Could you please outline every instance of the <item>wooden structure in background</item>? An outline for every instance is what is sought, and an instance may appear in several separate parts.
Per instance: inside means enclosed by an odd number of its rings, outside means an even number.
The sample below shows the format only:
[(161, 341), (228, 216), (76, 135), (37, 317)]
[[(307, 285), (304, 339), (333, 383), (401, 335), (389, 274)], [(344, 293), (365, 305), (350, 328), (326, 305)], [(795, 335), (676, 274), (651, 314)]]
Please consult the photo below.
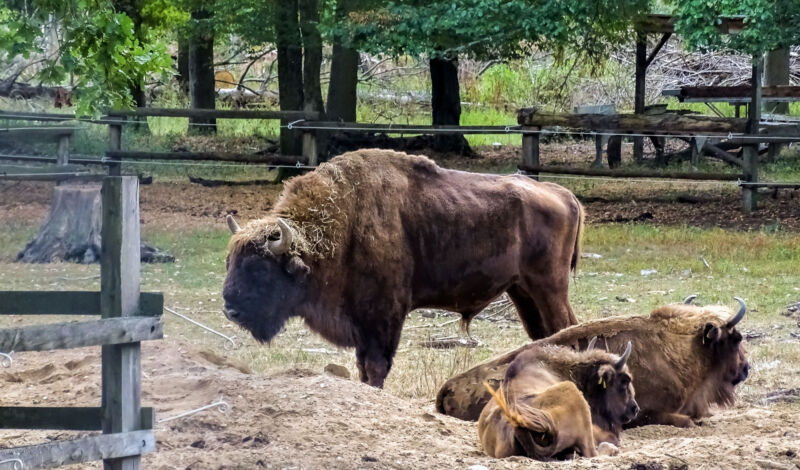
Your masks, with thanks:
[(156, 450), (153, 432), (154, 414), (152, 408), (142, 408), (140, 403), (141, 387), (140, 341), (163, 338), (162, 325), (163, 295), (140, 292), (140, 244), (138, 182), (137, 177), (103, 177), (102, 207), (101, 291), (97, 292), (38, 292), (0, 291), (0, 315), (95, 315), (100, 319), (87, 321), (15, 327), (0, 330), (0, 351), (39, 351), (90, 346), (102, 346), (102, 399), (99, 407), (0, 407), (0, 429), (49, 429), (91, 431), (103, 431), (99, 435), (22, 447), (0, 449), (0, 461), (18, 459), (26, 470), (55, 467), (103, 459), (106, 470), (135, 470), (140, 468), (140, 455)]

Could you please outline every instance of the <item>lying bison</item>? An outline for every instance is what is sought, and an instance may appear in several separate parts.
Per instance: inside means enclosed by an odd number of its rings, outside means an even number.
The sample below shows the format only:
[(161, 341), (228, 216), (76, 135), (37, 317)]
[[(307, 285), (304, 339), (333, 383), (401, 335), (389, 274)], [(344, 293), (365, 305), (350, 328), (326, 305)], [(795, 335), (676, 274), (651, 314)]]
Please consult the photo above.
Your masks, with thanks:
[(570, 270), (576, 268), (583, 217), (582, 207), (572, 193), (558, 185), (533, 181), (523, 176), (485, 175), (442, 169), (428, 158), (381, 150), (362, 150), (342, 155), (287, 183), (283, 194), (269, 214), (240, 228), (232, 218), (227, 219), (232, 231), (223, 294), (225, 316), (250, 331), (259, 342), (271, 341), (289, 317), (301, 316), (310, 328), (337, 346), (355, 347), (361, 380), (379, 388), (390, 370), (407, 312), (418, 307), (444, 308), (460, 313), (465, 324), (501, 293), (508, 292), (531, 339), (542, 338), (577, 322), (567, 299)]
[(744, 302), (737, 298), (741, 305), (736, 315), (724, 306), (701, 307), (687, 304), (675, 304), (659, 307), (648, 316), (616, 317), (589, 322), (563, 330), (546, 339), (541, 340), (479, 365), (447, 381), (439, 391), (436, 402), (437, 411), (463, 419), (476, 420), (480, 414), (474, 410), (490, 400), (490, 396), (481, 383), (488, 380), (500, 380), (511, 362), (523, 351), (545, 343), (584, 348), (593, 336), (598, 336), (599, 345), (616, 351), (629, 341), (634, 344), (634, 351), (627, 363), (633, 375), (637, 399), (641, 411), (631, 425), (662, 424), (686, 427), (693, 426), (693, 421), (709, 416), (712, 403), (728, 407), (735, 401), (735, 387), (747, 378), (749, 371), (741, 336), (736, 327), (747, 311)]
[(484, 450), (490, 457), (503, 458), (515, 455), (520, 455), (539, 460), (549, 460), (564, 452), (576, 451), (584, 457), (593, 457), (597, 455), (596, 445), (592, 432), (592, 423), (589, 406), (574, 383), (565, 381), (546, 387), (535, 392), (511, 398), (500, 388), (496, 391), (488, 389), (494, 398), (484, 408), (479, 418), (478, 427), (479, 439)]
[[(617, 445), (623, 424), (635, 418), (639, 410), (626, 361), (633, 350), (630, 341), (621, 356), (594, 349), (591, 343), (586, 351), (577, 352), (563, 346), (543, 345), (529, 348), (518, 354), (508, 367), (496, 393), (487, 389), (494, 398), (485, 405), (479, 416), (479, 435), (486, 451), (492, 456), (523, 455), (533, 458), (549, 458), (565, 449), (577, 446), (579, 452), (585, 456), (595, 456), (595, 443), (606, 442)], [(542, 395), (560, 384), (565, 396), (545, 399)], [(579, 394), (574, 398), (563, 384), (568, 384)]]

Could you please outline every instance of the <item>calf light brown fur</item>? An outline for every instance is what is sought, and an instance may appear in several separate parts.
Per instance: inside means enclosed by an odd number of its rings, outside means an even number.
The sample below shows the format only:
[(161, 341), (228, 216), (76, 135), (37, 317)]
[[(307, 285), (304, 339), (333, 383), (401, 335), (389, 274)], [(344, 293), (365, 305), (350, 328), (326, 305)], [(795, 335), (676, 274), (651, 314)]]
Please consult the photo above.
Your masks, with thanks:
[(490, 395), (479, 385), (484, 381), (499, 380), (510, 363), (522, 352), (547, 343), (581, 348), (585, 347), (591, 337), (598, 336), (598, 346), (618, 350), (630, 340), (633, 345), (633, 352), (628, 363), (633, 376), (637, 400), (641, 408), (639, 415), (631, 425), (663, 424), (687, 427), (692, 426), (694, 421), (710, 415), (710, 405), (730, 406), (735, 400), (735, 386), (746, 378), (749, 368), (741, 342), (741, 335), (734, 326), (744, 314), (744, 304), (736, 316), (725, 306), (699, 306), (680, 304), (672, 304), (657, 308), (649, 316), (615, 317), (588, 322), (565, 329), (545, 339), (537, 341), (479, 365), (447, 381), (437, 395), (437, 408), (440, 412), (464, 419), (477, 419), (474, 409), (489, 401)]
[[(528, 389), (530, 393), (516, 394), (509, 389), (506, 393), (503, 386), (494, 393), (487, 384), (488, 392), (494, 394), (494, 398), (483, 409), (478, 422), (478, 430), (481, 444), (488, 455), (498, 458), (520, 455), (539, 460), (550, 460), (558, 454), (573, 448), (585, 457), (593, 457), (597, 455), (589, 406), (582, 394), (572, 382), (559, 382), (542, 390)], [(525, 383), (509, 384), (525, 388)]]

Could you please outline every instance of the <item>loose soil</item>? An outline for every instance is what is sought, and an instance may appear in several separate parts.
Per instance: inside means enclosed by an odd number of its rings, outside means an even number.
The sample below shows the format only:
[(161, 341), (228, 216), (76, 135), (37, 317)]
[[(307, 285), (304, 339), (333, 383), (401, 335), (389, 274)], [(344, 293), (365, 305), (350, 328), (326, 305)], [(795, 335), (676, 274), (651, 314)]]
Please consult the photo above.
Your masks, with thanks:
[[(357, 382), (318, 371), (290, 370), (268, 376), (248, 375), (246, 365), (236, 363), (213, 352), (193, 349), (180, 343), (162, 341), (143, 344), (143, 405), (156, 407), (157, 421), (224, 399), (231, 407), (225, 412), (213, 408), (187, 417), (155, 424), (158, 451), (145, 457), (143, 469), (209, 469), (306, 468), (366, 469), (467, 468), (479, 464), (491, 469), (529, 468), (533, 462), (525, 458), (490, 459), (480, 451), (475, 423), (465, 422), (435, 413), (432, 400), (405, 400)], [(624, 432), (620, 455), (542, 464), (541, 468), (575, 469), (647, 468), (783, 468), (800, 468), (798, 431), (800, 416), (794, 406), (778, 403), (765, 407), (742, 403), (732, 409), (721, 411), (700, 426), (688, 430), (654, 425)], [(1, 406), (51, 404), (54, 399), (66, 406), (96, 406), (100, 399), (100, 360), (98, 350), (89, 348), (60, 352), (56, 364), (51, 353), (18, 353), (11, 368), (0, 371)], [(0, 431), (2, 447), (26, 445), (86, 434), (60, 432)], [(82, 468), (101, 468), (97, 463)]]

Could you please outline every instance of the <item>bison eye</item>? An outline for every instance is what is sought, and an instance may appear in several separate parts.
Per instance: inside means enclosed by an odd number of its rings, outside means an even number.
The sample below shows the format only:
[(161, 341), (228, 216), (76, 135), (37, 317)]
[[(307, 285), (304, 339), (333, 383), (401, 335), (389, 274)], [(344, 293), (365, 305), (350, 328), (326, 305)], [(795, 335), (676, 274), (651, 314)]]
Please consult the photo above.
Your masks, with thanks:
[(626, 387), (631, 383), (631, 379), (630, 377), (626, 375), (621, 375), (619, 381), (620, 379), (620, 384), (625, 387)]

